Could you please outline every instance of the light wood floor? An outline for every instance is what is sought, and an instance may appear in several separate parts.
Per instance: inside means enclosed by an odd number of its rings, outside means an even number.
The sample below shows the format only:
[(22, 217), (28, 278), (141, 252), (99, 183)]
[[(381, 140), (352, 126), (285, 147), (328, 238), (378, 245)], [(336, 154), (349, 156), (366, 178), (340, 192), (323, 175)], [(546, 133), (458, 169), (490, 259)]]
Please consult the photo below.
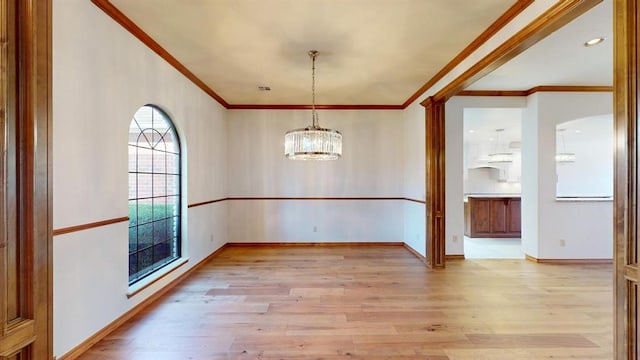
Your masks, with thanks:
[(322, 247), (230, 247), (165, 296), (85, 353), (81, 359), (346, 359), (509, 359), (612, 359), (612, 265), (559, 265), (537, 264), (523, 260), (476, 260), (450, 261), (446, 270), (431, 271), (403, 247), (398, 246)]

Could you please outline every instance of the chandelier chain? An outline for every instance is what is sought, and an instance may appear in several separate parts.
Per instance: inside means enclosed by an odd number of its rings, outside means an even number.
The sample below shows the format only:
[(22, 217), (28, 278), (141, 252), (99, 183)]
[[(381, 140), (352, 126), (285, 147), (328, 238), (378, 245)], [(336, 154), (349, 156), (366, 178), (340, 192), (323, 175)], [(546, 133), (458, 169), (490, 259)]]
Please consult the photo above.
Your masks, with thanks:
[(316, 110), (315, 105), (315, 63), (318, 52), (314, 50), (313, 50), (309, 52), (309, 55), (312, 59), (312, 124), (313, 128), (317, 128), (318, 126), (318, 122)]

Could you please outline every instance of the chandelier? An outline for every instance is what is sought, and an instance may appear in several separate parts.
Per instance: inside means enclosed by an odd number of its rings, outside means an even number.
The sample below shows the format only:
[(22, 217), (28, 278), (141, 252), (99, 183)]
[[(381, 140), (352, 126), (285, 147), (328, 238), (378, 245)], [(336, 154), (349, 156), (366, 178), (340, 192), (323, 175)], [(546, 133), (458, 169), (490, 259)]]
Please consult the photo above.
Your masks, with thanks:
[(335, 160), (341, 157), (342, 153), (342, 136), (340, 132), (332, 129), (321, 128), (318, 123), (318, 116), (315, 106), (315, 61), (319, 51), (312, 50), (308, 53), (312, 61), (312, 125), (305, 128), (297, 129), (286, 132), (285, 137), (285, 155), (288, 159), (297, 160)]
[(566, 150), (566, 146), (565, 142), (564, 135), (566, 129), (558, 129), (557, 131), (560, 135), (561, 142), (562, 146), (562, 152), (557, 152), (555, 158), (556, 162), (561, 163), (571, 163), (576, 161), (576, 154), (571, 152), (567, 152)]
[(489, 157), (488, 163), (501, 163), (505, 164), (513, 162), (513, 153), (504, 151), (501, 151), (502, 147), (500, 141), (500, 134), (504, 132), (504, 129), (496, 129), (496, 142), (494, 148), (494, 153), (488, 155)]

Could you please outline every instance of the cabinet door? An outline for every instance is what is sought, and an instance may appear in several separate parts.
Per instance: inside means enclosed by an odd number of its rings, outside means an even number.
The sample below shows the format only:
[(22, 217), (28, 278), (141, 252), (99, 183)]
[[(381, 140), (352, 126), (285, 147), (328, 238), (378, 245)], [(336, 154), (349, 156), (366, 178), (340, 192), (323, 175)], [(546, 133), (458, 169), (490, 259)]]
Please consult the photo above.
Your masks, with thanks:
[(521, 199), (511, 199), (507, 208), (508, 217), (507, 226), (507, 232), (512, 233), (521, 233)]
[(503, 199), (499, 198), (490, 200), (491, 202), (491, 207), (490, 211), (491, 217), (491, 225), (490, 223), (491, 231), (489, 232), (499, 235), (507, 232), (507, 209), (508, 199)]
[(472, 236), (478, 236), (481, 234), (487, 234), (491, 232), (491, 218), (490, 214), (491, 210), (491, 200), (487, 199), (474, 199), (469, 201), (470, 210), (471, 232)]

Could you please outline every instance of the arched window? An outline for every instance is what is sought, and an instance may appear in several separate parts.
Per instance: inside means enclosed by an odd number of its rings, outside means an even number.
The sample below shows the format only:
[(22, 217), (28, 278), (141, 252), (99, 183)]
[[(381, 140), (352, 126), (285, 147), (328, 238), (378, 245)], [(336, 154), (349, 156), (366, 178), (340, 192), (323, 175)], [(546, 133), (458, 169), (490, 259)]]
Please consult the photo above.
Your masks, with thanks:
[(181, 256), (181, 242), (180, 238), (181, 208), (180, 142), (172, 122), (166, 114), (155, 106), (145, 105), (136, 112), (130, 124), (128, 149), (129, 161), (129, 285), (133, 284)]

